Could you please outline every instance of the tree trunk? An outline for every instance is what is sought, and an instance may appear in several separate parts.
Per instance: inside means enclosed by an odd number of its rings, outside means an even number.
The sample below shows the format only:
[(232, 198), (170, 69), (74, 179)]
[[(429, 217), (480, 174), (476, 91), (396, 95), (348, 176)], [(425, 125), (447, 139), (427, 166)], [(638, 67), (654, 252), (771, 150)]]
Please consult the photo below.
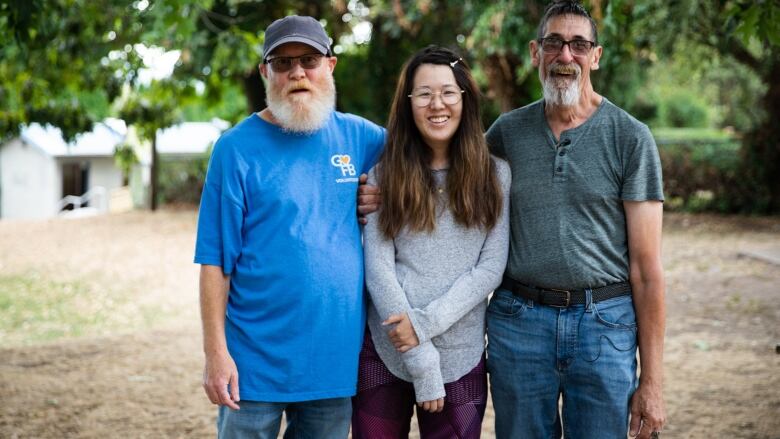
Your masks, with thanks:
[(157, 137), (156, 130), (155, 133), (152, 137), (151, 150), (151, 190), (150, 209), (154, 212), (157, 208), (158, 181), (159, 167), (159, 157), (158, 157), (156, 141)]
[(254, 68), (242, 78), (244, 93), (247, 99), (247, 108), (249, 113), (260, 111), (266, 106), (265, 99), (265, 87), (258, 69)]
[(498, 54), (491, 54), (482, 63), (483, 68), (488, 79), (489, 85), (489, 98), (498, 101), (502, 113), (507, 112), (513, 109), (530, 102), (530, 97), (525, 89), (519, 86), (517, 72), (517, 68), (522, 64), (522, 60), (516, 56), (511, 54), (500, 55)]
[(765, 199), (759, 204), (765, 204), (766, 213), (780, 213), (780, 126), (777, 122), (777, 117), (780, 113), (780, 62), (775, 58), (761, 80), (769, 87), (762, 100), (762, 104), (766, 113), (764, 122), (752, 133), (746, 136), (744, 144), (745, 151), (743, 173), (748, 176), (757, 185), (751, 189), (751, 196)]

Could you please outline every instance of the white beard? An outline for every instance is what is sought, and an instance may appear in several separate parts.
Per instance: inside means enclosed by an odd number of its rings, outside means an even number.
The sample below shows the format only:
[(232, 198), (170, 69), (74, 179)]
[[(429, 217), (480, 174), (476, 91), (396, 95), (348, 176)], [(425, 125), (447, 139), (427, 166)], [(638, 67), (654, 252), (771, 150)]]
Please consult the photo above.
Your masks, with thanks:
[[(266, 84), (266, 101), (268, 108), (284, 130), (291, 133), (306, 134), (314, 133), (325, 125), (335, 108), (336, 89), (332, 75), (326, 75), (321, 84), (311, 84), (306, 81), (290, 84), (283, 91)], [(304, 86), (310, 90), (310, 95), (301, 96), (291, 95), (286, 92), (299, 86)]]
[(549, 103), (556, 106), (569, 107), (575, 106), (579, 102), (580, 94), (579, 88), (581, 76), (581, 68), (576, 64), (571, 65), (576, 70), (576, 74), (573, 80), (568, 80), (565, 78), (554, 79), (552, 72), (553, 68), (561, 66), (556, 63), (547, 66), (546, 78), (542, 80), (543, 86), (543, 94), (545, 102)]

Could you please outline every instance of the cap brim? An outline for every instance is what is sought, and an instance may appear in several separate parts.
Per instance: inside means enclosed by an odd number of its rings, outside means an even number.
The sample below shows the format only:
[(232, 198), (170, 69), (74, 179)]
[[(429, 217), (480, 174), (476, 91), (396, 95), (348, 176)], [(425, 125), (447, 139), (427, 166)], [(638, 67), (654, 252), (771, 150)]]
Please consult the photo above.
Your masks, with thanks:
[(267, 49), (263, 55), (265, 60), (276, 48), (283, 44), (296, 42), (301, 43), (308, 45), (316, 50), (320, 53), (324, 55), (328, 55), (330, 51), (328, 47), (325, 47), (320, 43), (308, 38), (304, 36), (296, 35), (292, 35), (280, 39)]

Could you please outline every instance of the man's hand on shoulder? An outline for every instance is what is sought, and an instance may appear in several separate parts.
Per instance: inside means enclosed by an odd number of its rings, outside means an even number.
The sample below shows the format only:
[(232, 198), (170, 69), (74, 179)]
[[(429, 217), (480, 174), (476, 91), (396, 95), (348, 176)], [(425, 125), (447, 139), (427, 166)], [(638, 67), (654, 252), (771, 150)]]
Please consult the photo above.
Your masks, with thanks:
[[(237, 366), (231, 356), (226, 352), (224, 353), (207, 355), (203, 375), (203, 387), (209, 399), (213, 404), (220, 405), (224, 405), (235, 410), (239, 410), (238, 402), (240, 401)], [(230, 390), (228, 393), (228, 386)]]
[(366, 224), (367, 220), (366, 215), (377, 211), (381, 202), (381, 194), (378, 187), (367, 184), (367, 174), (361, 174), (359, 178), (358, 197), (358, 216), (360, 224)]

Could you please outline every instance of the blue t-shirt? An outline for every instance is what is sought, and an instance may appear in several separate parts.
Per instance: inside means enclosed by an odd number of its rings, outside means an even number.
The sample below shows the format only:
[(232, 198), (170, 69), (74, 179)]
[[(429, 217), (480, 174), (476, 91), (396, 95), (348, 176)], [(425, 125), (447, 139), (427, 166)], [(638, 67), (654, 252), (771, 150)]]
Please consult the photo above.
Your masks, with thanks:
[(228, 349), (238, 368), (241, 399), (272, 402), (302, 401), (355, 395), (358, 357), (365, 325), (363, 258), (360, 232), (356, 216), (358, 177), (375, 165), (384, 143), (384, 129), (366, 120), (352, 115), (334, 112), (325, 127), (310, 135), (288, 133), (254, 114), (220, 136), (213, 150), (200, 206), (195, 263), (221, 266), (224, 273), (231, 276), (225, 324)]

